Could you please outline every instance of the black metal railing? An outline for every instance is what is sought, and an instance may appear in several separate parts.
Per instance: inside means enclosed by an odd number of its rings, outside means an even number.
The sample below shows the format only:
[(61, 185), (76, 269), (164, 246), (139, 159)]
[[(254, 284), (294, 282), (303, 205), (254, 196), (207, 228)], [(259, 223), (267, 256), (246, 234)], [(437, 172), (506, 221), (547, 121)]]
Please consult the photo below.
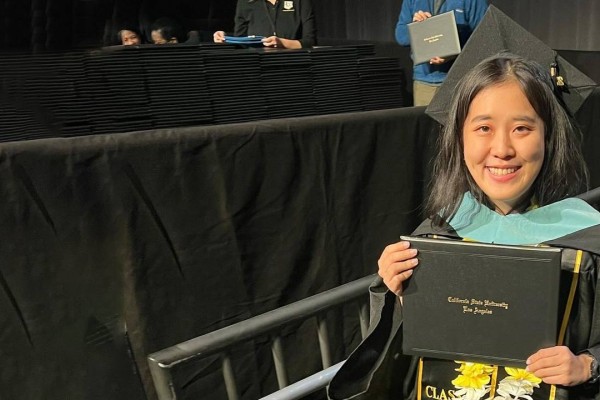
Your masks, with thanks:
[[(231, 359), (228, 354), (228, 349), (235, 345), (265, 335), (272, 337), (271, 350), (279, 388), (290, 388), (273, 398), (292, 400), (299, 398), (326, 386), (341, 364), (332, 365), (328, 328), (325, 314), (330, 309), (353, 302), (359, 302), (358, 313), (362, 338), (365, 338), (368, 328), (368, 287), (374, 279), (375, 275), (370, 275), (291, 304), (175, 345), (148, 355), (148, 362), (159, 400), (173, 400), (177, 398), (172, 375), (172, 368), (180, 364), (217, 354), (221, 354), (221, 366), (226, 389), (229, 400), (236, 400), (240, 398)], [(308, 319), (316, 316), (318, 322), (317, 327), (323, 371), (292, 385), (289, 385), (284, 353), (282, 348), (281, 337), (275, 332), (286, 325)]]

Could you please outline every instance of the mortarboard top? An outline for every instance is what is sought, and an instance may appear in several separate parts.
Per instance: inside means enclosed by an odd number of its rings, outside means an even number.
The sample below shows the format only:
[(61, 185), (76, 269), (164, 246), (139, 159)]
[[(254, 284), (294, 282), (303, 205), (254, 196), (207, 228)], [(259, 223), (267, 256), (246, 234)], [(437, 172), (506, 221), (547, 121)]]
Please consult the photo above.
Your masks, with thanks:
[(558, 85), (564, 102), (570, 114), (574, 114), (581, 106), (585, 100), (595, 88), (596, 83), (559, 55), (553, 50), (526, 30), (497, 8), (490, 5), (484, 17), (469, 39), (451, 68), (445, 81), (440, 87), (426, 110), (427, 114), (443, 125), (446, 121), (450, 103), (458, 82), (467, 72), (481, 61), (489, 57), (502, 52), (508, 52), (537, 62), (543, 67), (550, 69), (552, 64), (557, 64), (557, 82), (562, 80), (563, 86)]

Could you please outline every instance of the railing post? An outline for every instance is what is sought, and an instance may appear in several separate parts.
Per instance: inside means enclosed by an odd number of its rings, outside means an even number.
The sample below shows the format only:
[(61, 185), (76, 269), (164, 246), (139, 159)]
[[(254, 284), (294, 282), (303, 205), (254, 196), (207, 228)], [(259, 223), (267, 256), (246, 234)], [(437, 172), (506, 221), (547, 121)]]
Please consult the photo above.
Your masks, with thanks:
[(227, 353), (223, 353), (221, 357), (222, 363), (222, 371), (226, 389), (229, 400), (239, 400), (239, 396), (235, 379), (235, 375), (232, 366), (230, 357)]
[(323, 369), (329, 368), (332, 364), (331, 354), (329, 340), (328, 327), (327, 322), (326, 315), (317, 315), (318, 329), (318, 335), (322, 361)]
[(149, 356), (148, 361), (150, 371), (155, 387), (157, 394), (159, 400), (176, 400), (176, 395), (174, 390), (170, 368), (166, 366), (162, 365), (156, 360), (150, 357)]
[(280, 336), (274, 336), (272, 344), (272, 352), (279, 388), (281, 389), (288, 386), (288, 382), (287, 371), (285, 365), (283, 349)]

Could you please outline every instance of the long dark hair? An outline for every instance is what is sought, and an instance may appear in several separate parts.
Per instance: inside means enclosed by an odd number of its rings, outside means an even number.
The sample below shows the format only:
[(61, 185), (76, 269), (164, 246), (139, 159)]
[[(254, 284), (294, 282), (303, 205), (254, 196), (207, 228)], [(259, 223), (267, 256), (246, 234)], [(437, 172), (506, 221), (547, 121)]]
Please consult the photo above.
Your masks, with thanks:
[(434, 162), (430, 195), (426, 207), (426, 211), (436, 225), (441, 225), (455, 214), (465, 192), (470, 192), (478, 202), (492, 208), (491, 202), (472, 178), (464, 162), (463, 129), (470, 105), (477, 94), (485, 88), (514, 79), (519, 84), (535, 111), (544, 123), (545, 153), (542, 168), (531, 188), (527, 201), (534, 198), (537, 204), (541, 206), (578, 194), (587, 188), (588, 173), (580, 149), (581, 133), (573, 123), (554, 92), (554, 86), (549, 73), (536, 63), (508, 53), (502, 53), (482, 61), (461, 79), (457, 86), (451, 103), (448, 121), (438, 140), (438, 154)]

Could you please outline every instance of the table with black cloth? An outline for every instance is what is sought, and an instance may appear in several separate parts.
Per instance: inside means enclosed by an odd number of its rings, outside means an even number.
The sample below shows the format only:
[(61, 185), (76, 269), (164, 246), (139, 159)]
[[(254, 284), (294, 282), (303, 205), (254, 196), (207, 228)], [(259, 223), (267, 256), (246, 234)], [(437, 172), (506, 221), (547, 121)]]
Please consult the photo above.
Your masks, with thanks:
[[(384, 246), (411, 231), (419, 222), (438, 126), (420, 107), (222, 125), (159, 130), (118, 134), (0, 143), (0, 238), (0, 326), (0, 399), (155, 399), (145, 357), (150, 353), (312, 295), (377, 271), (376, 260)], [(277, 389), (268, 344), (259, 341), (234, 349), (234, 367), (242, 399), (254, 399)], [(218, 360), (212, 359), (182, 368), (175, 377), (181, 399), (226, 399)], [(291, 382), (321, 369), (316, 338), (307, 322), (291, 328), (284, 338)], [(585, 151), (595, 186), (600, 183), (600, 170), (598, 166), (600, 98), (598, 90), (577, 116), (585, 130)], [(358, 328), (339, 323), (332, 328), (334, 362), (342, 360), (359, 340)]]
[[(439, 129), (418, 107), (328, 116), (274, 120), (250, 123), (4, 143), (0, 144), (1, 237), (0, 302), (1, 336), (0, 399), (154, 399), (146, 361), (147, 354), (375, 272), (381, 248), (418, 224), (431, 145)], [(254, 399), (277, 387), (268, 352), (250, 346), (239, 350), (236, 372), (243, 398)], [(226, 396), (217, 362), (180, 372), (184, 398), (222, 399)], [(317, 338), (308, 335), (308, 327), (299, 326), (300, 337), (288, 339), (291, 381), (321, 369)], [(341, 332), (344, 326), (336, 326), (331, 336), (346, 338), (335, 346), (334, 355), (340, 361), (358, 341), (359, 331)]]
[(363, 44), (305, 49), (240, 48), (231, 44), (202, 43), (197, 45), (169, 45), (112, 46), (101, 50), (34, 54), (0, 53), (0, 142), (117, 133), (156, 129), (246, 122), (260, 120), (397, 108), (405, 105), (405, 74), (397, 58), (375, 56), (373, 44)]

